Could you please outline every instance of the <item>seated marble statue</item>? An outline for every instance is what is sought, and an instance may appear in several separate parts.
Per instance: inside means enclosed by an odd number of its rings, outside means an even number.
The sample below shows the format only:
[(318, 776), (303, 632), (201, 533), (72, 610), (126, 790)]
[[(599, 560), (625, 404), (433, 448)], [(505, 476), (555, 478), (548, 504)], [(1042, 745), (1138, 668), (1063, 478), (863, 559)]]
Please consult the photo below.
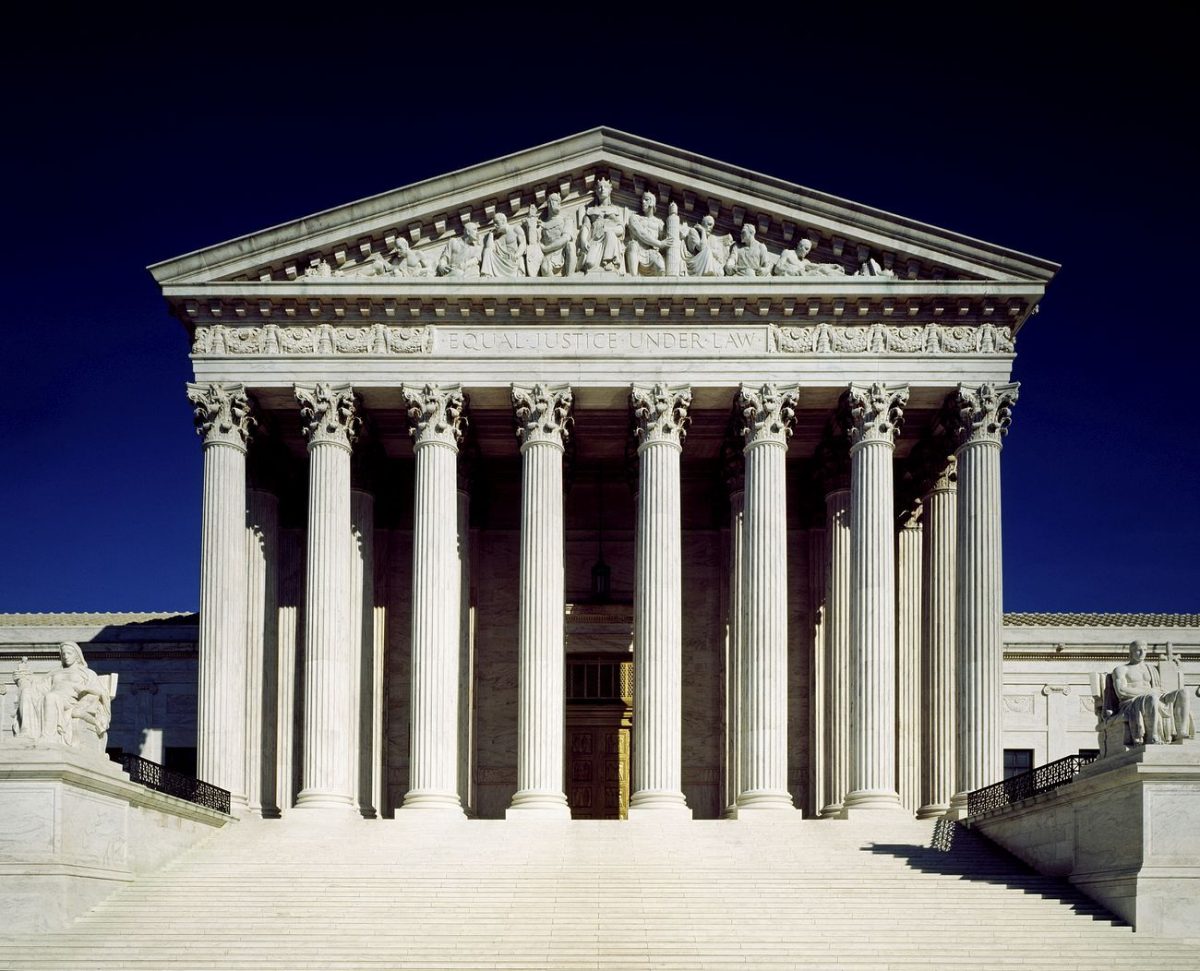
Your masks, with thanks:
[(78, 644), (67, 642), (60, 645), (61, 669), (45, 674), (34, 674), (22, 667), (17, 670), (15, 679), (18, 692), (16, 733), (18, 737), (57, 741), (70, 746), (86, 746), (104, 751), (103, 741), (111, 721), (111, 695), (104, 681), (88, 667)]
[(794, 250), (785, 250), (772, 268), (773, 275), (791, 277), (818, 277), (843, 276), (846, 270), (838, 263), (817, 263), (806, 259), (813, 246), (813, 241), (805, 236), (799, 240)]
[(471, 278), (480, 276), (480, 263), (482, 252), (478, 225), (468, 220), (464, 225), (463, 237), (452, 238), (445, 246), (436, 266), (436, 274), (440, 276), (463, 277)]
[(569, 276), (574, 272), (576, 261), (574, 228), (568, 222), (562, 211), (561, 196), (556, 192), (550, 194), (546, 204), (545, 217), (535, 223), (535, 230), (530, 233), (530, 253), (537, 252), (540, 256), (535, 265), (530, 265), (531, 274), (536, 273), (541, 276)]
[(665, 274), (665, 261), (662, 251), (668, 243), (663, 236), (664, 222), (655, 215), (656, 197), (647, 190), (642, 197), (642, 213), (631, 213), (626, 224), (625, 242), (626, 272), (632, 276), (644, 275), (660, 276)]
[(725, 272), (725, 266), (731, 247), (731, 238), (727, 235), (716, 235), (715, 230), (715, 218), (711, 215), (705, 215), (699, 223), (689, 228), (684, 237), (684, 265), (689, 276), (701, 277), (722, 276)]
[(521, 229), (508, 223), (507, 215), (498, 211), (494, 216), (492, 232), (484, 240), (480, 264), (480, 275), (484, 277), (514, 278), (527, 276), (524, 257), (526, 247), (525, 236)]
[(1128, 727), (1128, 739), (1131, 744), (1163, 744), (1195, 736), (1188, 692), (1181, 687), (1170, 690), (1164, 690), (1160, 670), (1146, 661), (1147, 645), (1142, 641), (1133, 641), (1129, 649), (1129, 661), (1113, 669), (1111, 676), (1112, 690), (1116, 697), (1117, 709), (1113, 714), (1123, 718)]
[(726, 262), (725, 274), (730, 276), (745, 277), (753, 277), (770, 275), (773, 261), (765, 244), (756, 240), (756, 228), (751, 223), (744, 223), (742, 227), (740, 243), (734, 246)]
[(433, 269), (422, 254), (412, 249), (407, 240), (398, 236), (395, 241), (391, 255), (393, 259), (388, 268), (390, 275), (403, 278), (418, 278), (433, 276)]
[(586, 208), (578, 239), (581, 267), (584, 272), (606, 271), (620, 273), (624, 271), (625, 239), (624, 210), (612, 203), (612, 184), (607, 178), (597, 179), (595, 193), (595, 204)]

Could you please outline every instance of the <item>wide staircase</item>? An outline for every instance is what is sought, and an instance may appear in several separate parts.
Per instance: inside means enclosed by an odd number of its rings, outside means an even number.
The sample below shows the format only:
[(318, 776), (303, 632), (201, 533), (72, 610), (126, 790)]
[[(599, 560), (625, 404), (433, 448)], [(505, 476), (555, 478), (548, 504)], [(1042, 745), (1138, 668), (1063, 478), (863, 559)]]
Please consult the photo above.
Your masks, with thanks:
[(1157, 941), (1142, 937), (1057, 879), (1041, 877), (963, 828), (904, 820), (878, 823), (800, 820), (678, 823), (479, 821), (440, 824), (421, 817), (378, 821), (307, 818), (298, 813), (284, 822), (242, 821), (161, 871), (125, 887), (59, 935), (15, 938), (0, 914), (0, 969), (119, 969), (566, 968), (575, 969), (846, 968), (1033, 969), (1200, 968), (1200, 927), (1193, 941)]

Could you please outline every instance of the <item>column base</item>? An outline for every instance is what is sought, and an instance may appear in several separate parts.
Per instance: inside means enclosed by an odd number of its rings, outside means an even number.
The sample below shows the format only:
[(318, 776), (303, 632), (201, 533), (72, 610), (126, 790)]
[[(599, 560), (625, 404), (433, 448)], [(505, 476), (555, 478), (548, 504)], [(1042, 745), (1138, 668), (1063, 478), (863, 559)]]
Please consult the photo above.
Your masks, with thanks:
[(685, 797), (680, 791), (657, 790), (640, 790), (632, 795), (628, 808), (627, 819), (632, 820), (636, 819), (649, 820), (669, 817), (691, 819), (693, 815), (692, 810), (687, 806)]
[(352, 796), (317, 790), (304, 790), (298, 795), (294, 810), (315, 810), (341, 813), (358, 816), (358, 807)]
[(452, 817), (465, 819), (466, 815), (456, 792), (447, 792), (424, 790), (409, 790), (399, 811), (417, 811), (441, 814)]
[(949, 809), (949, 804), (930, 804), (921, 806), (916, 813), (916, 819), (937, 819), (945, 816)]
[(564, 793), (541, 790), (521, 790), (514, 795), (512, 801), (505, 814), (506, 819), (535, 817), (542, 818), (551, 818), (570, 819), (570, 809)]
[(779, 790), (753, 790), (739, 795), (734, 809), (736, 818), (740, 819), (757, 817), (761, 814), (776, 814), (781, 813), (798, 817), (802, 813), (794, 806), (790, 792)]
[(943, 815), (943, 818), (950, 820), (961, 820), (967, 818), (968, 814), (968, 793), (963, 792), (961, 793), (956, 793), (952, 796), (949, 807)]
[(841, 818), (850, 819), (876, 815), (881, 813), (912, 818), (912, 814), (901, 804), (898, 792), (886, 790), (855, 790), (848, 794), (844, 800)]
[(828, 804), (820, 810), (818, 814), (819, 818), (831, 818), (835, 819), (840, 818), (843, 810), (843, 804), (838, 802)]

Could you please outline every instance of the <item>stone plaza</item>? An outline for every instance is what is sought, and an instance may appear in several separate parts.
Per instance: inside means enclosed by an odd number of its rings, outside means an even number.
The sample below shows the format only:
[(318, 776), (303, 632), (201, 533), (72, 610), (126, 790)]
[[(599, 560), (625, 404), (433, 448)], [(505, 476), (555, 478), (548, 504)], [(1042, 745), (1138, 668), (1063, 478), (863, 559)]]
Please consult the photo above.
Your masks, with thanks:
[[(1200, 767), (1192, 722), (1200, 663), (1200, 615), (1003, 614), (1000, 473), (1005, 435), (1020, 432), (1016, 347), (1058, 265), (610, 129), (598, 129), (159, 263), (150, 270), (190, 342), (194, 381), (187, 387), (204, 458), (200, 609), (197, 615), (7, 615), (0, 633), (0, 730), (28, 755), (55, 718), (29, 700), (47, 698), (73, 644), (111, 682), (92, 692), (106, 710), (93, 747), (162, 763), (227, 791), (236, 827), (214, 839), (303, 856), (285, 834), (343, 834), (346, 857), (367, 859), (383, 828), (461, 843), (494, 819), (516, 843), (603, 831), (617, 856), (650, 833), (724, 852), (723, 839), (884, 840), (968, 817), (970, 794), (1053, 760), (1101, 755), (1066, 792), (1108, 760), (1167, 766), (1192, 835), (1173, 830), (1174, 862), (1200, 885)], [(1133, 870), (1097, 889), (1059, 860), (1051, 866), (1129, 922), (1178, 939), (1200, 902), (1126, 914)], [(1023, 842), (1036, 820), (1015, 836), (982, 831), (1042, 870)], [(174, 805), (197, 833), (230, 828)], [(612, 821), (616, 829), (588, 830), (571, 820)], [(85, 908), (64, 908), (61, 928)]]

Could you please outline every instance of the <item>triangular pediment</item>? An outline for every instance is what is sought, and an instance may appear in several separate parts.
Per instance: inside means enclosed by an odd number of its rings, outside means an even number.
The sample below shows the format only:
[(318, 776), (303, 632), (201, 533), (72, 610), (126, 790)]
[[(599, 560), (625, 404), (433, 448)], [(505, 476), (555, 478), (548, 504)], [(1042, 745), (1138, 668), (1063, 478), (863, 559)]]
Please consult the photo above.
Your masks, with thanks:
[(697, 276), (706, 263), (713, 274), (735, 276), (733, 264), (724, 265), (750, 225), (759, 247), (753, 270), (759, 275), (820, 281), (829, 289), (853, 277), (873, 276), (904, 281), (1024, 282), (1044, 286), (1057, 270), (1056, 264), (611, 129), (599, 128), (342, 206), (153, 265), (150, 270), (163, 287), (209, 287), (220, 284), (377, 283), (426, 285), (440, 273), (455, 277), (446, 248), (464, 237), (468, 222), (478, 227), (480, 248), (486, 250), (505, 220), (524, 253), (489, 270), (486, 260), (482, 276), (514, 274), (546, 280), (566, 274), (560, 260), (544, 261), (536, 241), (554, 195), (564, 230), (575, 238), (573, 276), (629, 280), (622, 259), (593, 247), (592, 267), (577, 236), (592, 233), (601, 182), (611, 187), (612, 220), (625, 223), (641, 214), (645, 192), (655, 195), (651, 233), (681, 241), (662, 267), (658, 258), (647, 254), (648, 272), (684, 279)]

